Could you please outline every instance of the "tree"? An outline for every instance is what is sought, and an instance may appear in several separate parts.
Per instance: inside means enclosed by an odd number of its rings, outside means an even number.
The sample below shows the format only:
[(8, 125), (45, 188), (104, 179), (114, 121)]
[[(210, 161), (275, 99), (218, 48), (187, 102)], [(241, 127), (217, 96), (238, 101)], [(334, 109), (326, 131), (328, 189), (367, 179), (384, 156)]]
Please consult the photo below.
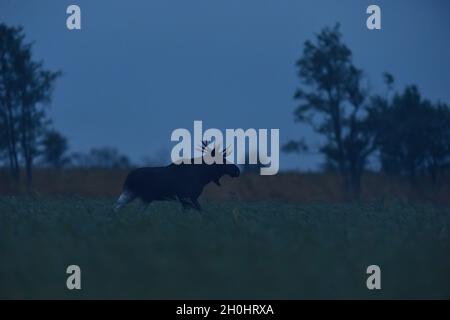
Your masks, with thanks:
[[(318, 150), (325, 155), (328, 167), (334, 168), (343, 176), (347, 190), (357, 197), (359, 193), (361, 177), (367, 163), (368, 156), (375, 151), (374, 135), (370, 128), (370, 121), (366, 103), (367, 93), (362, 84), (363, 76), (362, 71), (354, 66), (352, 60), (352, 52), (342, 41), (339, 25), (338, 24), (331, 28), (325, 28), (317, 35), (315, 43), (306, 40), (301, 58), (297, 61), (298, 75), (301, 81), (302, 87), (297, 90), (294, 97), (301, 102), (294, 113), (296, 121), (309, 124), (314, 128), (316, 132), (325, 137), (325, 144)], [(291, 141), (284, 147), (285, 151), (297, 151), (305, 149), (302, 141)]]
[(390, 99), (375, 96), (372, 101), (374, 107), (372, 110), (374, 119), (376, 119), (377, 136), (376, 140), (380, 150), (380, 161), (385, 172), (392, 175), (408, 176), (411, 184), (415, 183), (417, 175), (422, 172), (428, 172), (435, 183), (438, 173), (450, 165), (450, 110), (448, 106), (442, 103), (434, 104), (422, 97), (416, 86), (409, 86), (401, 93), (397, 93)]
[(2, 137), (2, 146), (6, 151), (9, 161), (9, 165), (12, 176), (18, 180), (19, 173), (18, 148), (17, 125), (17, 110), (15, 102), (17, 97), (13, 94), (17, 83), (15, 78), (14, 61), (15, 56), (14, 52), (20, 37), (21, 30), (17, 28), (7, 28), (4, 24), (0, 24), (0, 120), (0, 133)]
[(68, 143), (66, 138), (61, 134), (55, 130), (51, 130), (46, 133), (42, 143), (43, 147), (42, 153), (43, 161), (46, 165), (49, 165), (55, 168), (59, 168), (63, 167), (69, 163), (69, 158), (66, 154), (68, 149)]
[(131, 167), (130, 160), (124, 155), (120, 154), (118, 150), (114, 148), (110, 147), (104, 147), (100, 148), (95, 148), (91, 149), (89, 153), (85, 154), (81, 153), (74, 153), (72, 156), (72, 164), (77, 167), (94, 168), (107, 168), (122, 169)]
[(429, 132), (430, 140), (428, 146), (428, 155), (426, 165), (428, 171), (432, 179), (433, 183), (436, 183), (438, 174), (441, 172), (449, 172), (450, 164), (450, 109), (448, 105), (444, 103), (437, 103), (434, 107), (432, 112), (433, 116), (429, 123)]
[(38, 154), (39, 144), (49, 122), (46, 116), (44, 105), (50, 102), (53, 84), (61, 72), (52, 72), (44, 69), (42, 61), (32, 61), (32, 44), (25, 43), (25, 36), (21, 27), (9, 27), (0, 23), (0, 127), (0, 132), (6, 142), (6, 147), (9, 160), (10, 170), (14, 178), (18, 181), (20, 170), (20, 159), (24, 162), (28, 191), (31, 189), (33, 161)]

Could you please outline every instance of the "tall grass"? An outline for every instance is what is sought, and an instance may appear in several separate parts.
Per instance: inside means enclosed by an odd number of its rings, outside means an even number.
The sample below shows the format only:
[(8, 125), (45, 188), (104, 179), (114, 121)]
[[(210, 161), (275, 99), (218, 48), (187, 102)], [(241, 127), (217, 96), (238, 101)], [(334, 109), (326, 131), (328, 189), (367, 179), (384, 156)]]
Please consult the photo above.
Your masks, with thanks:
[[(275, 201), (204, 201), (205, 212), (184, 211), (175, 203), (157, 203), (141, 213), (134, 204), (115, 215), (110, 211), (113, 199), (91, 199), (93, 198), (55, 197), (0, 197), (0, 298), (241, 298), (256, 299), (263, 298), (450, 298), (450, 243), (449, 238), (450, 210), (440, 207), (381, 201), (341, 204), (320, 203), (298, 204)], [(72, 264), (80, 265), (82, 274), (82, 291), (70, 291), (66, 289), (66, 267)], [(366, 288), (366, 267), (373, 264), (380, 265), (382, 274), (380, 291), (371, 291)]]

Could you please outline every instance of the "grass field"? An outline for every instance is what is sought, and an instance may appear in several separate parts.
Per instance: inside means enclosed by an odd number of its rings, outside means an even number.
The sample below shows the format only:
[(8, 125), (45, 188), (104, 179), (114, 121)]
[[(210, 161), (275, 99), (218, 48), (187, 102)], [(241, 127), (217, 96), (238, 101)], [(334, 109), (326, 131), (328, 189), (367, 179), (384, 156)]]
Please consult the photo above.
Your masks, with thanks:
[[(378, 201), (343, 204), (292, 204), (285, 202), (203, 201), (205, 211), (201, 214), (195, 211), (184, 211), (175, 203), (156, 203), (142, 213), (134, 203), (115, 215), (110, 210), (113, 199), (92, 199), (69, 197), (0, 197), (0, 298), (230, 298), (273, 299), (292, 298), (450, 298), (450, 209), (437, 206)], [(82, 291), (66, 290), (66, 267), (71, 264), (80, 265), (82, 272)], [(373, 264), (381, 266), (381, 291), (369, 291), (366, 287), (366, 267)]]

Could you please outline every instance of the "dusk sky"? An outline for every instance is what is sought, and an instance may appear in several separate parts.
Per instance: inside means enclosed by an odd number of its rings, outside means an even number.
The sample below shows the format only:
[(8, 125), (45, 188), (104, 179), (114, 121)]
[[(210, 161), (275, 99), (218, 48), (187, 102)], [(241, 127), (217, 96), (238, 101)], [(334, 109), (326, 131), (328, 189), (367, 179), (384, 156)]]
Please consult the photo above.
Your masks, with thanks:
[[(307, 126), (294, 123), (292, 114), (297, 103), (292, 97), (299, 83), (294, 62), (300, 57), (305, 39), (311, 39), (324, 27), (340, 23), (344, 41), (353, 51), (355, 64), (364, 70), (373, 93), (383, 92), (382, 73), (388, 71), (394, 75), (397, 89), (402, 90), (406, 84), (417, 84), (425, 97), (450, 103), (450, 2), (445, 0), (362, 1), (274, 0), (162, 0), (122, 1), (0, 0), (0, 21), (10, 25), (22, 25), (29, 41), (34, 42), (34, 57), (44, 60), (46, 68), (63, 71), (63, 75), (56, 84), (50, 113), (56, 128), (68, 137), (71, 151), (88, 151), (91, 147), (114, 146), (138, 163), (145, 157), (160, 157), (166, 151), (167, 160), (173, 144), (170, 140), (171, 132), (178, 127), (192, 129), (194, 120), (203, 120), (205, 128), (279, 128), (281, 144), (292, 138), (305, 137), (307, 141), (318, 144), (318, 139)], [(322, 162), (318, 155), (282, 155), (280, 160), (281, 168), (315, 169)], [(66, 27), (66, 9), (71, 3), (81, 6), (82, 30), (69, 31)], [(374, 3), (381, 7), (382, 29), (371, 31), (366, 28), (366, 7)]]

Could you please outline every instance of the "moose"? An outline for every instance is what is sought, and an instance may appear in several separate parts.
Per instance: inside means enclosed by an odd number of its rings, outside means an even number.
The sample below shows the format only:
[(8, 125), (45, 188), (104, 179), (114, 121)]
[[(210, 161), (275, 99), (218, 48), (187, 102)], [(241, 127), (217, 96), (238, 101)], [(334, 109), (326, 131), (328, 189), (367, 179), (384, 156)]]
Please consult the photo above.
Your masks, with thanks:
[[(220, 178), (225, 175), (237, 178), (240, 174), (240, 169), (234, 164), (227, 162), (226, 158), (228, 154), (227, 148), (220, 152), (215, 146), (210, 150), (208, 141), (203, 141), (201, 146), (202, 154), (202, 161), (197, 165), (194, 158), (187, 162), (175, 163), (162, 167), (143, 167), (132, 170), (127, 176), (123, 185), (123, 190), (114, 206), (115, 213), (122, 207), (137, 198), (141, 200), (146, 206), (153, 201), (170, 200), (178, 201), (182, 204), (183, 208), (192, 208), (202, 212), (198, 199), (207, 183), (213, 182), (220, 186)], [(210, 164), (205, 163), (203, 158), (206, 156), (215, 157), (217, 156), (222, 157), (222, 163), (215, 162)]]

